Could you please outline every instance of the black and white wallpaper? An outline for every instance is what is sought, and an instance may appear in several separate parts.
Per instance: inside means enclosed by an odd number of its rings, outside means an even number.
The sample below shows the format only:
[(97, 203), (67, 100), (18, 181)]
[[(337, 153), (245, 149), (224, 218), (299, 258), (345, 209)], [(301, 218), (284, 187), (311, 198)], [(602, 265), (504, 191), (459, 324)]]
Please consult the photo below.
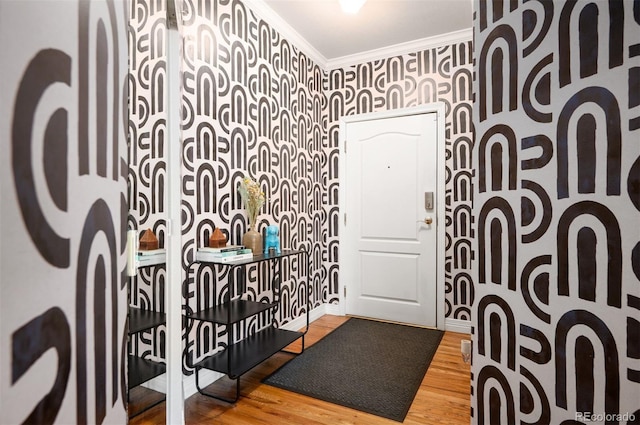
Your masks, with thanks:
[[(127, 81), (129, 95), (128, 134), (128, 156), (129, 160), (128, 185), (128, 228), (139, 231), (140, 236), (147, 229), (152, 230), (159, 240), (159, 246), (164, 248), (167, 210), (165, 204), (167, 108), (165, 104), (167, 87), (166, 62), (166, 1), (133, 0), (129, 4), (128, 48), (129, 70)], [(129, 297), (130, 305), (146, 310), (165, 312), (166, 267), (162, 266), (139, 268), (136, 277), (130, 278)], [(132, 335), (129, 350), (131, 354), (163, 363), (166, 337), (165, 325)]]
[(127, 152), (123, 119), (126, 115), (126, 3), (107, 1), (61, 1), (37, 2), (11, 1), (0, 4), (0, 55), (2, 59), (0, 134), (2, 153), (0, 157), (1, 192), (0, 237), (0, 407), (3, 423), (97, 423), (126, 423), (126, 322), (125, 253)]
[[(321, 69), (239, 1), (186, 2), (182, 71), (183, 97), (183, 142), (182, 211), (183, 256), (185, 264), (193, 259), (197, 248), (206, 246), (213, 229), (219, 227), (232, 244), (239, 244), (247, 229), (247, 220), (237, 187), (246, 174), (260, 183), (267, 200), (258, 217), (258, 232), (270, 224), (279, 225), (282, 249), (306, 249), (311, 256), (311, 270), (300, 258), (285, 259), (282, 266), (281, 307), (274, 318), (281, 326), (307, 311), (305, 286), (298, 285), (309, 276), (311, 309), (322, 302), (322, 258), (321, 243), (323, 217), (321, 177), (322, 157), (322, 132), (320, 118), (323, 106)], [(212, 305), (229, 290), (227, 271), (193, 266), (185, 268), (184, 294), (190, 298), (184, 311), (200, 310)], [(211, 324), (197, 321), (188, 323), (185, 356), (197, 360), (200, 356), (226, 342), (225, 328), (215, 328)], [(266, 263), (247, 271), (248, 298), (253, 299), (273, 299), (274, 295), (268, 282), (274, 275)], [(247, 320), (240, 333), (265, 326), (269, 319), (264, 315)]]
[(472, 161), (476, 174), (473, 213), (476, 218), (478, 274), (472, 317), (475, 330), (472, 375), (472, 415), (474, 423), (537, 423), (580, 424), (584, 423), (631, 424), (640, 420), (640, 177), (640, 1), (475, 1), (475, 87), (474, 120), (476, 139)]
[[(286, 323), (304, 314), (306, 293), (295, 288), (309, 273), (311, 308), (338, 301), (338, 132), (340, 116), (392, 109), (439, 101), (446, 103), (447, 200), (446, 317), (473, 322), (472, 415), (473, 423), (590, 423), (638, 423), (640, 415), (640, 189), (640, 1), (475, 1), (474, 38), (407, 54), (325, 71), (238, 0), (184, 1), (182, 214), (184, 311), (205, 308), (229, 290), (227, 275), (188, 265), (216, 226), (237, 244), (247, 227), (236, 186), (245, 173), (259, 181), (269, 200), (259, 215), (260, 225), (279, 224), (283, 247), (310, 251), (311, 269), (293, 259), (286, 264), (277, 322)], [(126, 419), (126, 351), (162, 360), (165, 328), (142, 334), (127, 345), (126, 304), (157, 310), (164, 308), (165, 271), (162, 267), (143, 269), (131, 282), (129, 302), (124, 274), (125, 228), (153, 229), (163, 245), (165, 232), (166, 32), (164, 0), (38, 2), (0, 2), (0, 54), (2, 58), (0, 133), (5, 155), (1, 155), (0, 276), (0, 410), (8, 423), (124, 423)], [(196, 321), (185, 328), (184, 371), (191, 374), (189, 363), (227, 343), (224, 331)], [(273, 273), (267, 267), (249, 270), (249, 296), (257, 299), (274, 296), (260, 281)], [(263, 326), (268, 319), (260, 317), (240, 331)]]
[[(284, 247), (309, 250), (311, 258), (311, 308), (338, 301), (338, 140), (339, 118), (344, 115), (400, 108), (440, 101), (446, 103), (447, 198), (446, 317), (469, 321), (474, 288), (471, 270), (473, 257), (472, 178), (471, 154), (473, 142), (471, 121), (472, 47), (470, 39), (414, 53), (328, 71), (322, 69), (240, 1), (225, 2), (186, 1), (184, 5), (182, 82), (183, 144), (182, 183), (184, 294), (190, 298), (183, 311), (206, 308), (228, 290), (227, 277), (207, 268), (189, 267), (197, 248), (205, 245), (213, 229), (218, 227), (236, 244), (246, 229), (246, 217), (236, 188), (245, 174), (258, 180), (268, 199), (259, 217), (259, 226), (278, 224)], [(163, 2), (133, 1), (131, 14), (130, 43), (132, 96), (130, 122), (131, 136), (130, 211), (129, 226), (136, 229), (156, 228), (162, 244), (164, 228), (162, 196), (165, 166), (163, 156), (166, 114), (162, 99), (166, 86)], [(225, 343), (225, 332), (206, 323), (193, 322), (185, 332), (185, 373), (189, 373), (188, 363)], [(132, 288), (132, 304), (161, 311), (162, 307), (165, 270), (159, 268), (138, 276)], [(295, 290), (306, 272), (293, 263), (293, 272), (284, 288), (285, 301), (277, 319), (282, 324), (301, 316), (306, 295)], [(142, 335), (131, 348), (139, 355), (162, 358), (163, 327)], [(258, 298), (273, 296), (265, 286), (258, 283), (268, 270), (250, 270), (251, 296)], [(248, 327), (263, 326), (264, 317)]]
[[(232, 244), (238, 244), (247, 229), (247, 219), (236, 188), (245, 174), (257, 180), (266, 194), (267, 201), (258, 218), (260, 231), (270, 224), (278, 224), (283, 249), (305, 249), (310, 253), (311, 269), (299, 257), (284, 261), (280, 296), (282, 302), (275, 319), (282, 325), (306, 313), (306, 290), (299, 289), (309, 273), (311, 308), (323, 303), (324, 277), (322, 258), (323, 196), (321, 180), (323, 163), (322, 131), (322, 70), (238, 1), (222, 2), (185, 1), (183, 10), (182, 115), (182, 176), (183, 294), (189, 299), (182, 308), (184, 312), (209, 308), (230, 290), (226, 272), (190, 264), (198, 247), (206, 246), (213, 229), (220, 228)], [(166, 27), (163, 14), (164, 2), (133, 1), (130, 32), (131, 58), (130, 83), (136, 93), (132, 98), (130, 120), (131, 136), (130, 207), (129, 226), (141, 230), (154, 228), (162, 244), (165, 224), (163, 198), (165, 169), (164, 142), (166, 127), (166, 108), (163, 104), (163, 92), (166, 88)], [(184, 335), (184, 372), (191, 374), (190, 364), (226, 343), (227, 332), (208, 323), (195, 321), (186, 323)], [(164, 269), (157, 268), (137, 277), (132, 288), (132, 301), (135, 305), (160, 311), (163, 307)], [(164, 327), (141, 335), (131, 349), (135, 354), (158, 359), (163, 357)], [(251, 268), (247, 273), (249, 297), (253, 299), (273, 298), (273, 292), (264, 282), (272, 277), (273, 270), (262, 266)], [(239, 334), (266, 325), (267, 317), (261, 316), (246, 324)]]
[[(472, 48), (470, 39), (414, 53), (328, 71), (322, 69), (240, 1), (212, 2), (188, 1), (184, 3), (182, 82), (183, 144), (182, 184), (184, 293), (190, 299), (184, 306), (184, 312), (209, 306), (228, 291), (227, 277), (207, 268), (189, 267), (197, 248), (205, 245), (214, 228), (219, 227), (232, 243), (238, 243), (246, 228), (246, 217), (236, 188), (245, 174), (258, 180), (268, 199), (259, 217), (259, 226), (278, 224), (284, 247), (309, 250), (311, 258), (311, 308), (338, 301), (338, 140), (339, 118), (344, 115), (400, 108), (440, 101), (446, 103), (447, 189), (446, 317), (469, 321), (474, 294), (472, 272), (474, 225), (471, 211), (473, 199), (471, 153), (473, 146), (471, 118)], [(162, 244), (165, 229), (163, 197), (165, 169), (164, 144), (166, 121), (163, 93), (166, 88), (166, 69), (164, 1), (137, 1), (131, 3), (130, 44), (130, 91), (130, 122), (129, 227), (155, 230)], [(189, 363), (225, 343), (225, 333), (209, 324), (194, 322), (185, 331), (185, 373), (190, 373)], [(163, 310), (165, 277), (164, 268), (146, 269), (132, 284), (132, 303), (143, 308)], [(285, 301), (277, 319), (282, 324), (301, 316), (306, 295), (295, 290), (306, 272), (293, 263), (293, 272), (284, 288)], [(132, 349), (138, 355), (161, 359), (165, 331), (162, 326), (135, 339)], [(250, 270), (252, 298), (272, 297), (267, 287), (258, 283), (268, 271)], [(264, 317), (248, 327), (263, 326)]]

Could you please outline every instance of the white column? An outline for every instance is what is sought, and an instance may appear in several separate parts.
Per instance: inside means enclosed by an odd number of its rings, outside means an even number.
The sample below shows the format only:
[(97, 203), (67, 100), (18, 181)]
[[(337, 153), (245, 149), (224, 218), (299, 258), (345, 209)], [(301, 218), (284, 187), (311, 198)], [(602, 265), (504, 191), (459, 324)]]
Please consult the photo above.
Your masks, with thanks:
[(166, 359), (167, 363), (166, 424), (184, 425), (184, 398), (182, 368), (182, 303), (181, 286), (182, 282), (181, 253), (182, 246), (181, 235), (181, 152), (182, 148), (181, 125), (181, 80), (180, 76), (181, 50), (181, 0), (167, 0), (167, 7), (167, 109), (167, 178), (166, 203), (168, 211), (167, 224), (167, 259), (166, 263), (167, 273), (166, 319), (167, 335)]

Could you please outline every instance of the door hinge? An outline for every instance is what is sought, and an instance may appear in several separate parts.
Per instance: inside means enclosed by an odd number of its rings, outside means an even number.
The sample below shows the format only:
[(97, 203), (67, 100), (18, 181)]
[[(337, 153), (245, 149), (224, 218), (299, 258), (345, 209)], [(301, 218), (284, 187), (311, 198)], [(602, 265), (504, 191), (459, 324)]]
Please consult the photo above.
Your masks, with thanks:
[(345, 227), (347, 223), (347, 215), (348, 214), (344, 213), (344, 223)]
[(346, 155), (347, 152), (347, 140), (345, 140), (344, 143), (344, 151)]
[(343, 294), (345, 298), (347, 294), (347, 290), (346, 286), (343, 286)]

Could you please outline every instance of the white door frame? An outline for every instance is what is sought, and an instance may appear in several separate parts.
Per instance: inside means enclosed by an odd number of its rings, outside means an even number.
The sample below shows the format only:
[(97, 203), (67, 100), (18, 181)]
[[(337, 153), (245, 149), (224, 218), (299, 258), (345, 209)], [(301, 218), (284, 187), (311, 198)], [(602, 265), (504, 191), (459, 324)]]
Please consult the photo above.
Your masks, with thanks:
[[(445, 330), (445, 275), (444, 271), (445, 265), (445, 177), (446, 173), (445, 160), (446, 156), (445, 145), (445, 105), (442, 101), (429, 104), (387, 111), (340, 117), (339, 154), (339, 211), (340, 217), (338, 225), (338, 236), (345, 234), (345, 226), (343, 216), (346, 205), (346, 188), (345, 181), (346, 159), (345, 155), (346, 127), (348, 123), (431, 113), (436, 113), (437, 125), (437, 196), (436, 215), (435, 219), (437, 236), (436, 281), (436, 300), (437, 318), (436, 327), (441, 330)], [(346, 301), (344, 297), (344, 282), (339, 278), (339, 315), (346, 315)], [(342, 269), (343, 258), (339, 243), (338, 259), (339, 269)]]

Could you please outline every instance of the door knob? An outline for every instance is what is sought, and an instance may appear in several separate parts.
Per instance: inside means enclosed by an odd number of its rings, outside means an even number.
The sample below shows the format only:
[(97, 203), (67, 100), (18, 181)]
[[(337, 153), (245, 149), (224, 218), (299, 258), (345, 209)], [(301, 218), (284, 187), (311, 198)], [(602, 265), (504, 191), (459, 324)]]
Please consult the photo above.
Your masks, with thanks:
[(424, 223), (428, 225), (431, 225), (433, 221), (434, 220), (430, 217), (428, 217), (424, 219)]

